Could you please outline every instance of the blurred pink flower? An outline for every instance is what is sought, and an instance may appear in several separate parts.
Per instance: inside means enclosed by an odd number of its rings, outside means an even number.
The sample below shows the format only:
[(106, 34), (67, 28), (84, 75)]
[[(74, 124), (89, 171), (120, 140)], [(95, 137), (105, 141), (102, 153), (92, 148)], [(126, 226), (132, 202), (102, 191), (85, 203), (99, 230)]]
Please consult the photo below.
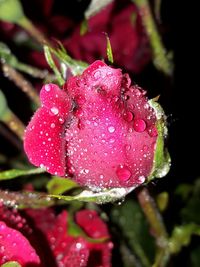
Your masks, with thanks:
[[(70, 222), (68, 221), (74, 219), (69, 217), (67, 211), (62, 211), (57, 217), (52, 209), (42, 209), (34, 210), (28, 209), (24, 211), (22, 216), (17, 210), (9, 209), (1, 205), (0, 210), (0, 264), (10, 261), (18, 261), (23, 267), (27, 266), (42, 267), (46, 266), (51, 267), (60, 266), (67, 267), (73, 267), (77, 266), (86, 267), (111, 267), (111, 253), (113, 245), (111, 241), (109, 241), (110, 237), (106, 224), (102, 221), (96, 211), (82, 210), (75, 214), (75, 227), (81, 227), (83, 233), (73, 235), (69, 232)], [(95, 241), (99, 238), (99, 242)]]
[(113, 3), (106, 7), (101, 12), (89, 19), (88, 23), (89, 29), (85, 35), (81, 36), (80, 33), (80, 26), (77, 27), (72, 35), (63, 42), (68, 51), (72, 57), (91, 63), (97, 59), (106, 58), (106, 42), (105, 33), (107, 33), (110, 39), (114, 56), (115, 64), (131, 72), (137, 73), (141, 71), (144, 66), (150, 61), (151, 55), (148, 39), (142, 26), (142, 22), (135, 5), (131, 3), (119, 9), (117, 8), (115, 0)]

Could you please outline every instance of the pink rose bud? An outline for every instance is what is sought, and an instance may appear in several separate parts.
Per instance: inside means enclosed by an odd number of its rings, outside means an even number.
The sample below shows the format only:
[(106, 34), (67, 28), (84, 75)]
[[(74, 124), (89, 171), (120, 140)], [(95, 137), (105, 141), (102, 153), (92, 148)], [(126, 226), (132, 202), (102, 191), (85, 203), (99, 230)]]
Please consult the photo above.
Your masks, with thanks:
[[(62, 91), (57, 85), (51, 84), (43, 86), (40, 95), (42, 106), (35, 114), (27, 127), (25, 135), (24, 144), (25, 151), (29, 159), (34, 165), (46, 168), (47, 172), (56, 175), (70, 177), (80, 184), (96, 190), (107, 188), (134, 187), (144, 182), (146, 178), (151, 176), (155, 170), (155, 163), (161, 167), (163, 158), (165, 158), (163, 140), (165, 126), (163, 113), (157, 109), (158, 103), (149, 101), (145, 95), (147, 93), (136, 85), (131, 85), (131, 81), (128, 74), (122, 74), (121, 69), (115, 69), (108, 66), (102, 61), (96, 61), (85, 70), (82, 75), (69, 78)], [(165, 170), (159, 177), (163, 176), (170, 169), (165, 166)]]

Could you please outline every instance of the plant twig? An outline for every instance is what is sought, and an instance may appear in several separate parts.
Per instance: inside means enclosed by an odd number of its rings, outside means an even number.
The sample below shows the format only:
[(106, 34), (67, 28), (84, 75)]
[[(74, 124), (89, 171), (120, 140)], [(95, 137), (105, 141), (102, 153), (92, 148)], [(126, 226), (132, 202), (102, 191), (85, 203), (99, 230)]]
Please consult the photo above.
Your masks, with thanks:
[(160, 213), (159, 212), (153, 199), (150, 195), (148, 190), (146, 187), (142, 187), (138, 192), (137, 196), (141, 207), (151, 227), (152, 232), (156, 240), (157, 248), (157, 252), (155, 262), (153, 266), (154, 267), (162, 267), (166, 266), (167, 263), (170, 255), (168, 247), (168, 235)]
[(38, 95), (34, 88), (29, 81), (25, 79), (25, 77), (13, 68), (7, 64), (5, 63), (1, 65), (5, 76), (7, 77), (15, 83), (34, 103), (38, 106), (40, 105), (40, 100)]
[(19, 25), (27, 31), (36, 41), (42, 45), (50, 45), (50, 42), (49, 41), (43, 33), (35, 27), (33, 23), (27, 18), (25, 16), (21, 18), (17, 23)]
[(14, 113), (8, 108), (7, 109), (5, 113), (1, 118), (1, 119), (8, 127), (12, 131), (22, 140), (23, 140), (23, 138), (25, 127), (24, 125)]
[(173, 71), (173, 65), (170, 60), (166, 50), (162, 42), (162, 40), (160, 36), (151, 11), (148, 0), (132, 0), (136, 5), (137, 6), (142, 19), (143, 24), (149, 39), (151, 46), (153, 54), (153, 60), (155, 67), (159, 70), (160, 70), (167, 75), (172, 75)]

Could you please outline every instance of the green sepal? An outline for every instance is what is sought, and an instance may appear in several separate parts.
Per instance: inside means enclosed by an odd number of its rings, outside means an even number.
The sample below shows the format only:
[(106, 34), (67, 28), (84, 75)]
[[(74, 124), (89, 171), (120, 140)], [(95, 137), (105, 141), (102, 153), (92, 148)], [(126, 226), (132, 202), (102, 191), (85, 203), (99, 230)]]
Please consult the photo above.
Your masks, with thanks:
[(158, 136), (157, 138), (155, 151), (154, 155), (152, 171), (151, 172), (147, 179), (149, 181), (153, 179), (154, 178), (161, 178), (165, 176), (169, 172), (171, 164), (171, 159), (167, 149), (166, 150), (165, 144), (165, 140), (167, 136), (168, 132), (166, 125), (166, 117), (162, 107), (159, 105), (160, 104), (153, 99), (148, 101), (150, 105), (154, 110), (156, 114), (157, 121), (156, 124), (156, 128), (158, 132)]
[(107, 49), (106, 47), (108, 61), (112, 64), (114, 63), (114, 60), (112, 50), (110, 39), (106, 33), (107, 47)]

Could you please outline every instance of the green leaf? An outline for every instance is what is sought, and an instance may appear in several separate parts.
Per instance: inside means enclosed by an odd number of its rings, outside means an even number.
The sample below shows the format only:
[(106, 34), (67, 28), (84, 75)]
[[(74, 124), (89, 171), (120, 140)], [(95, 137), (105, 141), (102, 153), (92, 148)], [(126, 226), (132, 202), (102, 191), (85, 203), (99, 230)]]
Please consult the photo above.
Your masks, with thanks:
[(111, 215), (111, 219), (119, 228), (121, 235), (125, 237), (128, 244), (132, 250), (137, 256), (140, 260), (143, 266), (148, 267), (152, 266), (152, 264), (155, 254), (155, 246), (153, 237), (149, 233), (149, 229), (148, 224), (142, 212), (140, 207), (137, 202), (132, 200), (128, 200), (120, 206), (112, 208)]
[(14, 169), (8, 170), (1, 172), (0, 173), (0, 181), (13, 179), (18, 177), (21, 176), (29, 175), (38, 174), (45, 172), (45, 170), (40, 168), (33, 168), (35, 169), (24, 170)]
[(162, 178), (163, 177), (169, 172), (171, 164), (171, 159), (167, 149), (165, 147), (165, 140), (167, 136), (168, 130), (167, 132), (166, 121), (166, 117), (162, 108), (157, 102), (152, 99), (152, 100), (149, 101), (150, 106), (155, 110), (156, 114), (157, 121), (156, 126), (158, 133), (155, 152), (154, 157), (154, 162), (152, 170), (150, 176), (148, 177), (148, 181), (149, 181), (156, 177), (158, 178)]
[(107, 43), (107, 47), (106, 52), (107, 50), (107, 56), (108, 60), (112, 65), (114, 61), (113, 56), (112, 49), (111, 45), (110, 40), (107, 34), (106, 35)]
[(187, 246), (190, 244), (192, 235), (196, 235), (200, 236), (200, 226), (193, 223), (192, 223), (184, 225), (178, 226), (177, 225), (174, 229), (171, 237), (169, 240), (169, 248), (172, 254), (173, 253), (179, 253), (183, 246)]
[(19, 0), (0, 0), (0, 20), (1, 20), (13, 23), (18, 23), (24, 16), (24, 15), (21, 3)]
[(65, 178), (64, 178), (53, 176), (51, 180), (47, 183), (47, 187), (48, 193), (53, 194), (61, 194), (72, 189), (79, 187), (79, 185), (75, 182), (69, 179)]
[(60, 85), (62, 86), (65, 82), (65, 80), (63, 78), (61, 73), (58, 69), (52, 57), (50, 49), (48, 46), (44, 46), (44, 51), (45, 57), (47, 62), (54, 72), (56, 77), (59, 84)]
[(18, 262), (14, 261), (10, 261), (2, 265), (0, 266), (2, 267), (21, 267), (21, 266)]
[(7, 102), (5, 97), (2, 91), (0, 89), (0, 120), (3, 118), (8, 109)]

